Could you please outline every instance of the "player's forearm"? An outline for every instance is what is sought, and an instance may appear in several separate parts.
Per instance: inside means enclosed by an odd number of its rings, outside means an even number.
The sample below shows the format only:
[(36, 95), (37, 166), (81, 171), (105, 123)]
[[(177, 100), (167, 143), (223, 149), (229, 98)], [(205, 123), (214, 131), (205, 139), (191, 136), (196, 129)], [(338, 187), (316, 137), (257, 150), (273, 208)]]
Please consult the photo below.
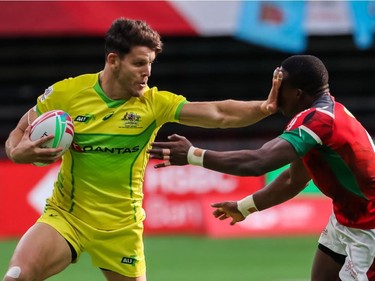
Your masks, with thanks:
[(240, 176), (258, 176), (263, 174), (267, 169), (264, 165), (262, 160), (257, 154), (252, 151), (247, 150), (222, 152), (206, 150), (203, 160), (203, 166), (208, 169), (214, 170), (218, 172)]
[(10, 160), (15, 161), (13, 162), (18, 162), (17, 160), (17, 156), (15, 152), (16, 149), (23, 135), (23, 130), (22, 132), (19, 128), (15, 128), (10, 134), (8, 138), (5, 143), (5, 150), (6, 154)]
[(306, 185), (301, 182), (292, 182), (290, 175), (289, 170), (286, 170), (279, 175), (275, 180), (262, 189), (238, 201), (237, 202), (237, 208), (241, 213), (245, 217), (256, 211), (261, 211), (272, 207), (280, 204), (291, 199), (297, 195)]
[[(242, 176), (259, 176), (284, 166), (298, 159), (298, 155), (290, 143), (281, 138), (276, 138), (263, 145), (260, 149), (254, 150), (225, 151), (219, 152), (220, 151), (204, 150), (190, 145), (186, 138), (176, 135), (177, 141), (169, 143), (158, 143), (156, 146), (162, 145), (163, 148), (169, 148), (169, 150), (159, 150), (159, 154), (164, 156), (163, 151), (169, 151), (172, 157), (170, 157), (170, 163), (174, 165), (186, 164), (186, 159), (189, 164), (202, 166), (205, 168), (224, 173)], [(159, 159), (166, 159), (160, 156)]]
[(266, 105), (266, 101), (241, 101), (229, 100), (218, 103), (219, 110), (224, 117), (220, 128), (226, 128), (245, 127), (254, 124), (263, 119), (271, 114), (271, 113), (267, 111)]
[(287, 201), (291, 199), (301, 192), (306, 185), (300, 182), (292, 182), (290, 178), (289, 170), (286, 170), (280, 174), (276, 179), (260, 190), (253, 194), (255, 204), (258, 210), (264, 210)]
[(193, 102), (185, 104), (180, 115), (180, 123), (185, 125), (202, 127), (207, 128), (234, 128), (245, 127), (253, 124), (270, 115), (271, 113), (267, 111), (267, 101), (249, 101), (227, 100), (222, 101), (208, 102)]

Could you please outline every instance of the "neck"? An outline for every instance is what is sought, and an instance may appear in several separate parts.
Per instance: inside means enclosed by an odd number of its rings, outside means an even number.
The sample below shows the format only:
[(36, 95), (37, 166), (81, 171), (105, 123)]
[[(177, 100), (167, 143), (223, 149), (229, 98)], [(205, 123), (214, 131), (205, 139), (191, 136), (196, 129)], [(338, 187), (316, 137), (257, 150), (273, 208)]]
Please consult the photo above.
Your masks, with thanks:
[(128, 97), (124, 96), (124, 92), (121, 88), (117, 80), (113, 75), (113, 74), (109, 73), (108, 70), (104, 69), (99, 75), (99, 83), (105, 95), (112, 100), (127, 99), (127, 98)]

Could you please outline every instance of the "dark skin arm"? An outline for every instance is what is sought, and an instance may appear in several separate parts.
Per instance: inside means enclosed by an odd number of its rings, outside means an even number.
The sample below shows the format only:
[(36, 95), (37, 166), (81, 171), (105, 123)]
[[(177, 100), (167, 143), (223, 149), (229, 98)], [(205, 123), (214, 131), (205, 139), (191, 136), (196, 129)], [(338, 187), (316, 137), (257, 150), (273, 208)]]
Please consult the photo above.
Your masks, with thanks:
[[(281, 173), (275, 180), (265, 187), (253, 194), (254, 202), (258, 210), (263, 210), (282, 203), (294, 197), (304, 188), (311, 178), (305, 168), (301, 160), (290, 143), (281, 138), (276, 138), (264, 144), (259, 150), (246, 150), (221, 152), (215, 151), (205, 151), (203, 163), (205, 168), (224, 173), (242, 176), (258, 176), (284, 166), (291, 163), (290, 168)], [(184, 137), (176, 135), (169, 136), (170, 142), (157, 142), (153, 144), (153, 149), (149, 150), (150, 157), (156, 159), (163, 159), (167, 161), (155, 165), (155, 168), (160, 168), (172, 165), (187, 165), (187, 153), (192, 144)], [(213, 204), (212, 207), (217, 208), (214, 212), (214, 216), (221, 220), (232, 217), (231, 225), (246, 219), (237, 208), (237, 201), (228, 201)]]
[[(291, 164), (290, 168), (284, 171), (273, 181), (263, 188), (253, 194), (254, 203), (259, 211), (269, 208), (282, 203), (294, 197), (303, 190), (311, 178), (305, 168), (301, 160), (297, 160), (292, 163)], [(245, 218), (237, 208), (237, 201), (226, 201), (222, 202), (214, 203), (211, 206), (215, 208), (213, 215), (220, 220), (224, 220), (228, 218), (232, 218), (231, 225), (233, 225), (238, 222), (244, 220)]]
[[(205, 152), (203, 163), (205, 168), (223, 173), (241, 176), (259, 176), (276, 169), (284, 166), (298, 159), (298, 155), (290, 143), (280, 138), (276, 138), (263, 145), (260, 149), (251, 150), (226, 151), (222, 152), (209, 150)], [(167, 161), (155, 165), (155, 168), (160, 168), (172, 165), (184, 165), (188, 164), (187, 159), (188, 150), (193, 144), (184, 137), (175, 134), (169, 137), (169, 142), (153, 142), (152, 149), (148, 150), (151, 158), (156, 159), (163, 159)]]

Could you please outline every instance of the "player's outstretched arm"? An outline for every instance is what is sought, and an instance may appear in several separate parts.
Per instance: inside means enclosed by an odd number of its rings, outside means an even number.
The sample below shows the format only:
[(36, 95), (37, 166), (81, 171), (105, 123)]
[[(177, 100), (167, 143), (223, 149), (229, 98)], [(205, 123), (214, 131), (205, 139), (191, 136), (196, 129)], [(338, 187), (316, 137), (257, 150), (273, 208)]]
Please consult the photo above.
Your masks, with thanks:
[(225, 201), (211, 204), (211, 206), (216, 209), (213, 212), (214, 217), (220, 220), (224, 220), (230, 218), (232, 219), (230, 223), (232, 225), (243, 220), (252, 213), (273, 207), (286, 201), (294, 197), (303, 190), (311, 178), (305, 168), (301, 160), (296, 160), (291, 164), (290, 168), (285, 170), (273, 181), (265, 187), (257, 192), (238, 201)]
[(272, 87), (269, 93), (267, 100), (251, 101), (226, 100), (210, 102), (191, 102), (185, 104), (181, 111), (180, 118), (180, 123), (185, 125), (209, 128), (233, 128), (249, 126), (259, 121), (268, 116), (277, 112), (277, 99), (278, 93), (282, 80), (282, 72), (278, 67), (274, 72), (272, 80)]
[(298, 155), (290, 143), (281, 138), (276, 138), (263, 145), (260, 149), (254, 150), (220, 151), (205, 150), (192, 146), (191, 142), (184, 137), (176, 134), (169, 136), (169, 142), (154, 142), (148, 152), (152, 159), (166, 160), (156, 165), (155, 168), (160, 168), (172, 165), (184, 165), (189, 164), (196, 165), (223, 173), (241, 176), (258, 176), (281, 167), (298, 159)]

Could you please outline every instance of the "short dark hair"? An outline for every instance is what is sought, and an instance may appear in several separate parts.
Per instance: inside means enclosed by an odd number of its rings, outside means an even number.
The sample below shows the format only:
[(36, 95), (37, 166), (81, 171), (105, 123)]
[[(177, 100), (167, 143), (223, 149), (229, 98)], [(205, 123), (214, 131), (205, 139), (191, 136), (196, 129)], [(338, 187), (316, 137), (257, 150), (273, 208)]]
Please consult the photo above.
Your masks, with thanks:
[(318, 58), (314, 56), (310, 55), (294, 55), (284, 60), (281, 65), (283, 70), (287, 73), (285, 80), (292, 86), (300, 89), (304, 91), (308, 94), (313, 96), (316, 94), (326, 90), (329, 88), (329, 75), (327, 70), (323, 62)]
[(123, 18), (115, 19), (106, 34), (105, 39), (105, 53), (106, 57), (109, 53), (114, 53), (118, 54), (121, 58), (130, 52), (132, 47), (137, 46), (145, 46), (155, 51), (156, 55), (163, 51), (162, 50), (163, 43), (162, 43), (160, 35), (154, 30), (145, 22), (140, 20), (135, 20)]

